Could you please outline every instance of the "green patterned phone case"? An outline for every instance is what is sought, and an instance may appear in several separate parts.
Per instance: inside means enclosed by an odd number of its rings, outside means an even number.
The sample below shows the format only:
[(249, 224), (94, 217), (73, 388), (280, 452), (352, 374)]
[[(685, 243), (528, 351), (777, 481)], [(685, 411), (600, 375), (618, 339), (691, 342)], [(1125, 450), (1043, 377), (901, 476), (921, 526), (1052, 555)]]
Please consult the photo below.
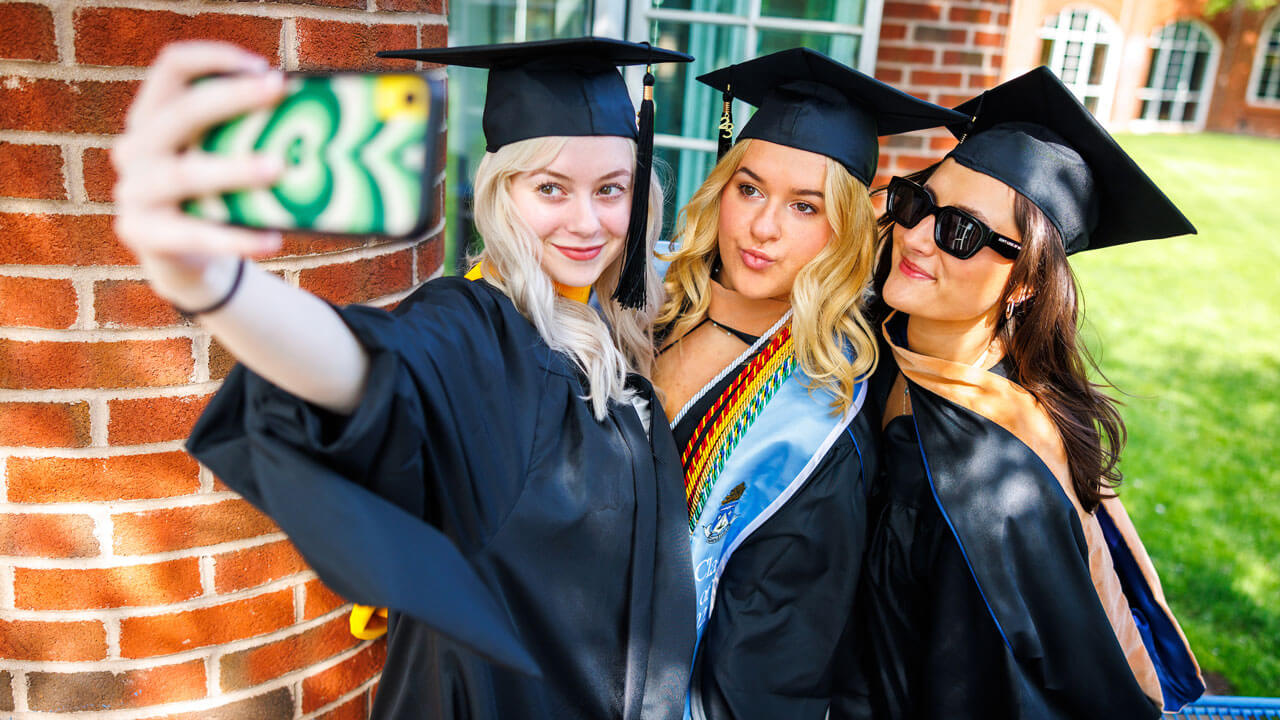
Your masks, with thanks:
[(185, 211), (203, 218), (251, 227), (347, 234), (375, 234), (399, 237), (421, 235), (434, 223), (432, 193), (444, 104), (443, 82), (414, 74), (289, 74), (286, 79), (287, 95), (277, 107), (245, 115), (210, 129), (197, 145), (206, 152), (239, 157), (253, 153), (277, 153), (284, 159), (285, 173), (273, 187), (197, 198), (186, 202)]

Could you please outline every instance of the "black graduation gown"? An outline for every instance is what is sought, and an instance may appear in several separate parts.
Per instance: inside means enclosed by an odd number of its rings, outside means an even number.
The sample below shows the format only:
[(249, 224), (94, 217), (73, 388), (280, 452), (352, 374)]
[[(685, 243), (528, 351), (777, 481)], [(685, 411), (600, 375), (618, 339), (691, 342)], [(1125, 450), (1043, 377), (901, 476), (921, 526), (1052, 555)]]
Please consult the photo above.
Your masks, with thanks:
[[(1136, 720), (1161, 717), (1161, 705), (1174, 711), (1204, 691), (1195, 661), (1165, 604), (1153, 571), (1145, 578), (1137, 566), (1149, 562), (1135, 536), (1123, 538), (1099, 516), (1107, 546), (1093, 548), (1077, 511), (1044, 460), (1014, 433), (970, 407), (933, 392), (925, 383), (932, 368), (905, 371), (913, 414), (893, 419), (884, 429), (882, 466), (871, 499), (871, 524), (859, 603), (866, 696), (853, 716), (879, 720), (915, 718), (1057, 720)], [(876, 381), (882, 394), (898, 373), (894, 353), (886, 349)], [(1146, 688), (1135, 675), (1154, 668)], [(970, 381), (963, 376), (945, 378), (959, 386)], [(1129, 647), (1121, 647), (1120, 635), (1130, 638)], [(1017, 387), (1000, 380), (993, 387)]]
[[(717, 588), (714, 610), (702, 633), (694, 674), (695, 719), (699, 710), (708, 720), (823, 719), (831, 706), (833, 719), (849, 694), (846, 683), (856, 676), (850, 664), (856, 662), (856, 638), (850, 626), (866, 532), (865, 482), (876, 473), (877, 437), (869, 418), (880, 416), (870, 397), (802, 486), (774, 515), (764, 522), (730, 557)], [(677, 447), (685, 448), (700, 419), (749, 362), (749, 358), (690, 406), (675, 428)], [(828, 408), (814, 404), (817, 412), (828, 412)]]
[(326, 413), (269, 384), (241, 366), (235, 369), (196, 426), (187, 448), (228, 484), (276, 521), (329, 586), (356, 603), (389, 607), (387, 659), (372, 714), (378, 718), (679, 718), (692, 656), (694, 604), (679, 458), (650, 385), (639, 377), (631, 379), (658, 419), (650, 441), (633, 406), (613, 404), (602, 423), (593, 418), (579, 373), (567, 357), (551, 350), (505, 295), (483, 281), (449, 278), (430, 281), (391, 313), (355, 306), (337, 310), (371, 356), (371, 372), (360, 406), (346, 419)]

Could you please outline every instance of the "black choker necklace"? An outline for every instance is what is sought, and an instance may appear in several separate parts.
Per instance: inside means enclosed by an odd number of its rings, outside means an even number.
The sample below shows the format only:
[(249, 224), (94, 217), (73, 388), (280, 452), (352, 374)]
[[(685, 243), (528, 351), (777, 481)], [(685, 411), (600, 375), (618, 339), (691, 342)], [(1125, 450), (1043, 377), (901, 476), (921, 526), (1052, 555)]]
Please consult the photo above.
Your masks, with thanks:
[(759, 340), (759, 336), (753, 335), (737, 329), (725, 325), (716, 321), (708, 315), (706, 319), (714, 326), (724, 331), (728, 334), (736, 338), (747, 345), (753, 345)]
[(667, 345), (657, 353), (661, 355), (673, 347), (690, 334), (705, 324), (709, 322), (714, 326), (724, 331), (729, 335), (750, 346), (754, 345), (759, 339), (759, 337), (722, 324), (716, 321), (708, 315), (692, 328), (681, 336), (678, 340)]

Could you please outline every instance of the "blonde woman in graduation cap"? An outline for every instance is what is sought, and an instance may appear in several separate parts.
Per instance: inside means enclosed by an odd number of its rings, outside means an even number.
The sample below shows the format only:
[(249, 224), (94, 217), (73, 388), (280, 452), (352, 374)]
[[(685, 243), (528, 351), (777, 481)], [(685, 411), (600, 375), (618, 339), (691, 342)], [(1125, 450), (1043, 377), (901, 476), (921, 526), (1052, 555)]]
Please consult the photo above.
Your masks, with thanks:
[(760, 107), (684, 209), (665, 283), (668, 295), (658, 322), (664, 334), (654, 375), (674, 427), (685, 470), (687, 526), (693, 554), (699, 640), (688, 711), (691, 718), (840, 718), (852, 646), (858, 640), (848, 632), (866, 525), (864, 487), (875, 468), (877, 430), (866, 407), (866, 378), (877, 361), (874, 334), (862, 318), (864, 294), (872, 267), (876, 226), (868, 191), (878, 157), (877, 136), (939, 125), (959, 118), (955, 113), (916, 99), (815, 52), (795, 48), (710, 73), (699, 80)]
[(859, 717), (883, 719), (1153, 720), (1197, 698), (1204, 689), (1196, 662), (1162, 594), (1158, 576), (1115, 492), (1124, 427), (1116, 407), (1086, 375), (1089, 359), (1078, 339), (1079, 294), (1066, 257), (1075, 252), (1193, 232), (1194, 228), (1053, 74), (1043, 66), (958, 107), (970, 119), (952, 127), (962, 141), (939, 165), (889, 184), (884, 236), (875, 279), (886, 351), (872, 388), (887, 395), (882, 473), (876, 482), (859, 613), (868, 695)]
[[(245, 260), (277, 250), (280, 237), (188, 219), (177, 208), (182, 198), (271, 183), (281, 171), (266, 157), (237, 162), (178, 150), (205, 126), (279, 99), (282, 79), (260, 59), (225, 44), (192, 44), (167, 50), (152, 68), (129, 115), (128, 129), (115, 152), (120, 235), (141, 260), (156, 292), (189, 312), (241, 361), (198, 423), (187, 446), (195, 456), (279, 524), (326, 583), (354, 602), (389, 608), (387, 660), (372, 713), (377, 718), (678, 718), (693, 648), (693, 603), (677, 454), (647, 374), (652, 361), (650, 322), (657, 308), (657, 280), (645, 261), (660, 223), (661, 194), (636, 146), (643, 135), (617, 65), (690, 60), (688, 56), (624, 42), (586, 38), (538, 43), (396, 52), (395, 57), (491, 68), (484, 120), (488, 151), (477, 172), (476, 216), (486, 247), (470, 277), (431, 280), (391, 312), (363, 307), (333, 307)], [(594, 289), (605, 317), (584, 303)], [(238, 73), (192, 86), (193, 78)]]

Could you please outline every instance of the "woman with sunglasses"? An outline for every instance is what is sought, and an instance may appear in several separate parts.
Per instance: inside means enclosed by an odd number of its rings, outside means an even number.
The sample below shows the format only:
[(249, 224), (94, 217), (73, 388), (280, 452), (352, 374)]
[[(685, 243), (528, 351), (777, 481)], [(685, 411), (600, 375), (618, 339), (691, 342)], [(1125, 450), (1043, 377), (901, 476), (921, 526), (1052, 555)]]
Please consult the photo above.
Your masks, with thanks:
[(1153, 567), (1113, 489), (1121, 481), (1117, 463), (1125, 428), (1114, 404), (1086, 376), (1089, 357), (1077, 340), (1078, 293), (1066, 256), (1080, 250), (1194, 232), (1193, 227), (1050, 71), (1041, 67), (956, 108), (971, 117), (961, 143), (940, 164), (889, 184), (882, 246), (874, 281), (885, 350), (873, 384), (885, 398), (883, 473), (876, 484), (859, 611), (867, 695), (857, 716), (875, 718), (1135, 720), (1177, 710), (1204, 691), (1197, 664), (1164, 598)]
[(864, 479), (874, 473), (876, 412), (865, 410), (866, 378), (875, 363), (875, 336), (861, 314), (873, 260), (875, 225), (868, 189), (878, 158), (877, 136), (953, 122), (959, 115), (910, 97), (815, 52), (796, 48), (709, 73), (698, 79), (760, 107), (685, 208), (676, 251), (666, 275), (667, 298), (658, 321), (666, 333), (653, 376), (671, 416), (684, 467), (700, 636), (688, 709), (691, 718), (821, 720), (829, 711), (838, 716), (852, 639), (845, 631), (851, 613), (865, 537)]

